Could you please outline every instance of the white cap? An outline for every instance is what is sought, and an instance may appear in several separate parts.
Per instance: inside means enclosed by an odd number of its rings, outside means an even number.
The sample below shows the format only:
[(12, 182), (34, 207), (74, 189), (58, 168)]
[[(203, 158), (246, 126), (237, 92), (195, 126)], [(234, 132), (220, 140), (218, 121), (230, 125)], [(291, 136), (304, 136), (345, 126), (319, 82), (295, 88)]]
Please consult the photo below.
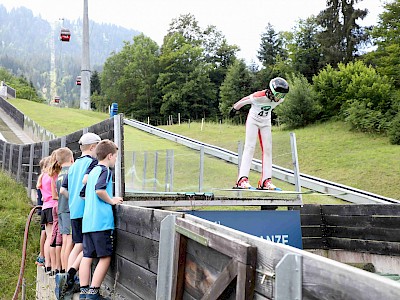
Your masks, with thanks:
[(96, 134), (88, 132), (88, 133), (83, 134), (79, 140), (79, 144), (82, 145), (87, 145), (99, 143), (101, 140), (101, 138)]

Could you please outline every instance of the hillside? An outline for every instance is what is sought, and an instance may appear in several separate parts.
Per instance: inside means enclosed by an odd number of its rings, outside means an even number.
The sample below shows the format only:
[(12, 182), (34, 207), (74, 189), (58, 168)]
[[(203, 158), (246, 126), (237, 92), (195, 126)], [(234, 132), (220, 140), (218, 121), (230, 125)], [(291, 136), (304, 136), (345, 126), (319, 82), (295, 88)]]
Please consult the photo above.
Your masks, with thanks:
[[(396, 199), (400, 199), (400, 147), (389, 143), (388, 138), (349, 131), (348, 125), (341, 122), (330, 122), (311, 126), (303, 129), (295, 130), (299, 158), (300, 172), (315, 176)], [(12, 102), (16, 107), (43, 126), (57, 135), (63, 135), (93, 124), (108, 116), (100, 113), (72, 109), (63, 109), (19, 99)], [(244, 126), (238, 126), (227, 123), (222, 124), (206, 123), (203, 129), (200, 123), (186, 123), (181, 125), (166, 126), (162, 128), (208, 143), (223, 147), (237, 152), (238, 141), (244, 141)], [(273, 163), (288, 168), (292, 168), (289, 135), (289, 131), (274, 127), (273, 132)], [(165, 145), (162, 139), (150, 141), (141, 133), (131, 130), (125, 130), (125, 150), (144, 152), (170, 148), (172, 145)], [(235, 174), (227, 174), (228, 178), (215, 175), (215, 180), (232, 184)], [(260, 150), (257, 144), (255, 157), (260, 159)], [(253, 175), (255, 181), (258, 175)], [(71, 120), (66, 124), (65, 119)], [(46, 118), (41, 117), (46, 114)]]
[[(51, 55), (53, 55), (55, 60), (54, 69), (58, 95), (69, 102), (79, 98), (79, 88), (75, 84), (76, 76), (80, 74), (81, 55), (82, 19), (72, 21), (67, 19), (53, 23), (50, 23), (39, 16), (34, 16), (31, 10), (22, 7), (8, 11), (4, 6), (0, 4), (0, 66), (12, 71), (14, 74), (26, 77), (47, 100), (51, 98), (50, 89)], [(90, 33), (90, 57), (92, 70), (100, 70), (110, 53), (119, 51), (124, 45), (124, 41), (131, 41), (139, 32), (110, 24), (98, 23), (90, 21), (89, 27)], [(71, 39), (69, 43), (59, 41), (59, 35), (62, 26), (71, 30)]]

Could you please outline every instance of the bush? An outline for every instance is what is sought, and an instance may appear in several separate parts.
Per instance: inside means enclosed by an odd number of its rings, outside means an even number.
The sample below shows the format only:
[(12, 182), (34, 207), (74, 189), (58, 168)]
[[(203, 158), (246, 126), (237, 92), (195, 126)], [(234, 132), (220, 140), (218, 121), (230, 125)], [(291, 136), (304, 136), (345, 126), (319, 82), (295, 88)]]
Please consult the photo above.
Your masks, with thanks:
[(388, 125), (387, 120), (381, 111), (368, 108), (366, 102), (353, 102), (347, 110), (347, 116), (344, 120), (350, 124), (352, 129), (357, 130), (364, 132), (375, 133), (384, 133)]
[[(322, 117), (327, 118), (338, 116), (343, 119), (347, 117), (350, 111), (355, 111), (350, 108), (354, 102), (365, 103), (360, 107), (365, 107), (369, 110), (380, 111), (384, 116), (391, 109), (393, 101), (394, 86), (392, 80), (385, 76), (380, 76), (373, 67), (368, 67), (360, 61), (354, 63), (350, 63), (346, 65), (342, 64), (338, 64), (338, 71), (329, 66), (322, 70), (318, 75), (313, 77), (314, 89), (317, 92), (318, 98), (323, 110)], [(369, 128), (365, 128), (367, 132)]]
[(311, 86), (303, 75), (297, 77), (295, 76), (287, 81), (289, 81), (290, 90), (285, 99), (285, 101), (274, 110), (281, 122), (291, 129), (298, 128), (314, 123), (317, 119), (321, 111), (321, 108), (316, 97), (316, 95)]
[(400, 111), (395, 118), (392, 121), (389, 128), (388, 133), (389, 139), (391, 144), (400, 145)]

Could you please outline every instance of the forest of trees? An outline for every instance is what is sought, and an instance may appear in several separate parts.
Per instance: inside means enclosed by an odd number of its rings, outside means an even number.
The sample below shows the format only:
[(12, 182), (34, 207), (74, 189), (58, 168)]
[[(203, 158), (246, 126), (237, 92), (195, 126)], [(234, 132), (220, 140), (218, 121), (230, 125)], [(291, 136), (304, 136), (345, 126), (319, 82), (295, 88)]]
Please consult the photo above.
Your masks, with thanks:
[[(326, 8), (317, 15), (299, 21), (290, 32), (277, 32), (272, 24), (266, 22), (265, 30), (261, 35), (258, 56), (260, 64), (246, 65), (245, 61), (237, 58), (238, 46), (229, 44), (223, 33), (211, 24), (201, 29), (194, 15), (186, 14), (173, 19), (161, 46), (144, 34), (135, 35), (130, 41), (125, 41), (121, 50), (113, 53), (106, 59), (102, 69), (92, 73), (92, 105), (94, 109), (105, 110), (113, 101), (118, 103), (120, 112), (139, 120), (149, 120), (153, 124), (165, 124), (171, 114), (175, 119), (180, 112), (181, 119), (197, 120), (203, 118), (216, 121), (226, 118), (233, 103), (252, 92), (266, 88), (270, 79), (277, 76), (285, 77), (290, 83), (290, 91), (284, 103), (275, 109), (273, 116), (288, 128), (296, 128), (331, 119), (338, 119), (349, 123), (354, 130), (388, 135), (392, 144), (400, 144), (400, 10), (400, 0), (393, 0), (387, 2), (376, 26), (364, 27), (358, 24), (369, 12), (365, 9), (357, 9), (354, 5), (363, 0), (326, 0)], [(234, 119), (243, 122), (246, 111)]]

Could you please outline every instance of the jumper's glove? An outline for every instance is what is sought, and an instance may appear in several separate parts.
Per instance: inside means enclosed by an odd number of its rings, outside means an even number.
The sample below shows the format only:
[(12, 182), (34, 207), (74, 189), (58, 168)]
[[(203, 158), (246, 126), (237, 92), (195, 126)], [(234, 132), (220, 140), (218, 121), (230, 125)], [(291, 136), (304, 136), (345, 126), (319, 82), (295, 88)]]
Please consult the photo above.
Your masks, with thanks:
[(233, 118), (236, 114), (236, 112), (239, 110), (237, 110), (233, 107), (232, 107), (229, 113), (229, 117)]

